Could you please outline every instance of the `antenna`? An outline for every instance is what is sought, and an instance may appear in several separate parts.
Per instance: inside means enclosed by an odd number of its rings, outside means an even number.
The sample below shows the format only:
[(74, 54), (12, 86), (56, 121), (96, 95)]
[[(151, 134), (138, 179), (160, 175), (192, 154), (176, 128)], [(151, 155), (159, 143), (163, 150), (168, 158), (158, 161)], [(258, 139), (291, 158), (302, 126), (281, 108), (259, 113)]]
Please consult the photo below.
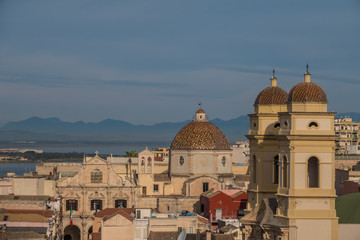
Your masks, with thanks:
[(178, 240), (185, 240), (186, 236), (187, 235), (185, 230), (183, 230), (179, 235), (177, 239)]

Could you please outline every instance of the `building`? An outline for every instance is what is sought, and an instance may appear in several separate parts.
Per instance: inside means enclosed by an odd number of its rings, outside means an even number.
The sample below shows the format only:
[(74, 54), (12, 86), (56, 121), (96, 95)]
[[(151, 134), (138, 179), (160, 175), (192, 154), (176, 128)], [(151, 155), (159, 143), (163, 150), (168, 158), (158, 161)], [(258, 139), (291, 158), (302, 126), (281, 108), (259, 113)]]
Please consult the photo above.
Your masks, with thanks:
[(232, 159), (232, 163), (235, 164), (243, 165), (247, 165), (249, 164), (250, 154), (249, 142), (247, 141), (236, 141), (236, 143), (231, 146), (233, 158)]
[(250, 118), (250, 130), (247, 136), (250, 141), (250, 169), (251, 175), (248, 193), (248, 214), (240, 220), (243, 225), (242, 230), (246, 240), (253, 239), (279, 239), (283, 240), (294, 239), (338, 239), (338, 220), (335, 209), (335, 144), (334, 117), (335, 113), (327, 111), (327, 97), (325, 91), (318, 85), (312, 82), (310, 74), (307, 70), (304, 76), (304, 81), (294, 86), (289, 93), (277, 86), (277, 78), (273, 75), (271, 79), (271, 86), (260, 92), (255, 101), (253, 114), (249, 114)]
[(243, 216), (244, 214), (243, 210), (246, 208), (247, 199), (247, 195), (244, 191), (233, 189), (235, 190), (214, 190), (212, 189), (207, 192), (203, 193), (200, 198), (201, 208), (201, 212), (205, 214), (203, 216), (210, 220), (214, 225), (218, 220), (225, 219), (237, 219)]
[(339, 154), (360, 154), (360, 145), (359, 147), (360, 137), (359, 122), (354, 122), (351, 117), (347, 116), (346, 117), (334, 119), (335, 134), (339, 137), (336, 140), (336, 153)]
[[(113, 170), (112, 163), (101, 158), (97, 155), (91, 158), (85, 158), (81, 168), (74, 176), (60, 178), (57, 183), (57, 193), (62, 196), (63, 212), (64, 239), (81, 240), (88, 239), (88, 235), (92, 232), (93, 222), (93, 216), (95, 212), (107, 208), (126, 208), (128, 204), (133, 206), (139, 195), (139, 189), (131, 178), (119, 175)], [(70, 223), (70, 213), (72, 210), (73, 226)]]
[[(211, 189), (221, 190), (228, 189), (244, 190), (249, 180), (246, 176), (248, 165), (232, 165), (232, 150), (226, 136), (212, 123), (208, 121), (204, 109), (198, 109), (195, 118), (179, 131), (172, 142), (169, 153), (164, 148), (154, 152), (147, 149), (139, 153), (137, 157), (114, 157), (110, 156), (106, 159), (100, 158), (97, 152), (93, 158), (84, 156), (83, 163), (44, 163), (38, 166), (32, 176), (12, 177), (12, 191), (16, 193), (24, 193), (35, 196), (40, 195), (61, 196), (63, 219), (62, 231), (65, 239), (84, 240), (94, 231), (94, 236), (100, 236), (94, 230), (93, 219), (95, 212), (104, 209), (131, 208), (142, 209), (154, 209), (158, 212), (168, 215), (185, 210), (194, 213), (200, 213), (201, 209), (200, 198), (201, 194)], [(135, 232), (136, 239), (146, 239), (154, 225), (144, 219), (135, 218), (136, 220), (130, 224), (142, 231)], [(183, 225), (187, 232), (196, 231), (196, 227)], [(2, 191), (8, 192), (10, 184), (4, 181)], [(116, 216), (117, 221), (125, 217), (121, 214)], [(70, 212), (72, 211), (73, 227), (70, 223)], [(104, 221), (104, 227), (113, 221)], [(163, 221), (158, 219), (152, 221)], [(167, 221), (176, 221), (171, 219)]]

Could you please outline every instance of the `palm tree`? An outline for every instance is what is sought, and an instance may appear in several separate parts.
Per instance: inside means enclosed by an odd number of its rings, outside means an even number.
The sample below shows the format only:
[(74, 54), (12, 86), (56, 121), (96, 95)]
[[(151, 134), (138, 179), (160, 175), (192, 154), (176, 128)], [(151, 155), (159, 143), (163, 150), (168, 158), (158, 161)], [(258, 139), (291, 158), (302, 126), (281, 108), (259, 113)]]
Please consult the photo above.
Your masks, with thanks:
[(136, 150), (132, 150), (128, 152), (126, 152), (126, 157), (137, 157), (138, 156), (138, 152), (137, 154)]

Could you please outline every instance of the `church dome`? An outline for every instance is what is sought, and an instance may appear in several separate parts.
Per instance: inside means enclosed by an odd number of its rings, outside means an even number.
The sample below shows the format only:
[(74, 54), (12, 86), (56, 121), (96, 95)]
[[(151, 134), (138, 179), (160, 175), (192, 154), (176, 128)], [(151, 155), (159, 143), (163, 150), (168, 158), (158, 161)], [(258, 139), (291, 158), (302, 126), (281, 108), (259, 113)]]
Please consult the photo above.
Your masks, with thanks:
[[(230, 150), (230, 145), (226, 137), (220, 129), (212, 123), (205, 119), (206, 118), (201, 115), (205, 114), (205, 110), (199, 109), (196, 113), (196, 119), (189, 123), (180, 130), (175, 137), (172, 142), (170, 149), (177, 150)], [(202, 110), (200, 113), (199, 110)]]
[(290, 91), (289, 95), (288, 102), (312, 102), (327, 103), (327, 96), (325, 92), (322, 87), (310, 81), (310, 77), (311, 75), (308, 71), (304, 74), (305, 78), (305, 81), (298, 84), (293, 87)]
[(275, 86), (270, 86), (261, 91), (258, 95), (256, 99), (254, 104), (258, 105), (275, 104), (286, 104), (288, 99), (288, 93), (283, 89), (279, 87)]
[(271, 80), (271, 86), (266, 88), (259, 93), (254, 103), (256, 105), (278, 104), (286, 104), (288, 99), (288, 93), (283, 89), (277, 86), (277, 78), (273, 75), (270, 80)]

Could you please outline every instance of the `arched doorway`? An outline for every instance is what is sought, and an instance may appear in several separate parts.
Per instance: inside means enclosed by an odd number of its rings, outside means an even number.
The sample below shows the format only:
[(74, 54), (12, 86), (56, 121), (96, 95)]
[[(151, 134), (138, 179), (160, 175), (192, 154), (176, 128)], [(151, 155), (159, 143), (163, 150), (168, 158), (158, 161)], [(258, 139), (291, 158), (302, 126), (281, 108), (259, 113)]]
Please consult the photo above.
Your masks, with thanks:
[(70, 225), (68, 226), (64, 229), (64, 240), (80, 240), (80, 229), (76, 226), (75, 225), (71, 226)]
[(90, 239), (90, 235), (91, 235), (93, 231), (93, 227), (91, 226), (88, 230), (88, 239)]

